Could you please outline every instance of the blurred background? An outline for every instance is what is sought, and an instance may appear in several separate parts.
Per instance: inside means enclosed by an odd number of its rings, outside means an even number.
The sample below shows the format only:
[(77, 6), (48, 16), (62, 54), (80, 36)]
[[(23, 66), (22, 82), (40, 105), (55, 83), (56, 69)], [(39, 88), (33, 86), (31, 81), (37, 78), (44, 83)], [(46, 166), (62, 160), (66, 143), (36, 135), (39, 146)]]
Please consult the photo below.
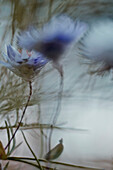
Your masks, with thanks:
[[(56, 146), (61, 138), (63, 138), (64, 149), (60, 157), (56, 160), (57, 162), (80, 166), (81, 167), (70, 166), (62, 164), (55, 164), (51, 163), (51, 165), (54, 169), (67, 170), (76, 169), (74, 170), (85, 169), (98, 169), (113, 170), (113, 135), (112, 131), (113, 127), (113, 81), (109, 75), (110, 74), (105, 74), (103, 77), (95, 75), (88, 74), (88, 67), (77, 54), (76, 49), (79, 48), (80, 41), (65, 57), (62, 61), (64, 72), (64, 84), (61, 105), (61, 110), (56, 125), (53, 130), (51, 143), (52, 147)], [(26, 29), (30, 24), (40, 28), (51, 19), (52, 16), (59, 14), (67, 14), (74, 20), (77, 18), (88, 23), (89, 26), (98, 20), (109, 18), (113, 19), (113, 0), (31, 0), (0, 0), (0, 55), (5, 50), (5, 45), (8, 44), (16, 45), (15, 36), (18, 31)], [(32, 84), (33, 90), (33, 94), (31, 100), (20, 129), (23, 130), (27, 140), (38, 158), (44, 158), (44, 156), (48, 150), (47, 138), (50, 131), (51, 121), (52, 114), (54, 114), (58, 104), (58, 94), (60, 82), (60, 77), (58, 72), (52, 67), (51, 63), (48, 63), (41, 71), (39, 75)], [(29, 89), (28, 83), (21, 79), (4, 67), (0, 66), (0, 139), (5, 147), (7, 143), (7, 129), (5, 126), (5, 120), (10, 120), (11, 126), (14, 129), (17, 125), (28, 97)], [(16, 144), (22, 143), (12, 154), (11, 156), (25, 157), (33, 157), (24, 140), (20, 130), (16, 134)], [(25, 170), (33, 170), (38, 169), (33, 166), (17, 162), (11, 161), (10, 162), (7, 169), (10, 170), (18, 169)], [(6, 161), (2, 161), (3, 167), (6, 163)], [(0, 56), (0, 60), (3, 60), (2, 55)]]

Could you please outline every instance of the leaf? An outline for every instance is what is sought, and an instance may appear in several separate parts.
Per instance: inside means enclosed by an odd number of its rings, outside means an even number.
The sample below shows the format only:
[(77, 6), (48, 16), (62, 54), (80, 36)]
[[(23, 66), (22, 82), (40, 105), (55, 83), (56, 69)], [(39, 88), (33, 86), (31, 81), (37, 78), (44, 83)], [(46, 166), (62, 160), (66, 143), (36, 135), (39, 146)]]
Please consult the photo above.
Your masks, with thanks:
[(4, 170), (7, 170), (9, 163), (10, 162), (7, 162), (4, 168)]
[(6, 155), (5, 150), (3, 146), (1, 140), (0, 143), (0, 159), (5, 160), (7, 159), (7, 153)]
[(52, 160), (53, 160), (59, 157), (63, 151), (64, 147), (62, 143), (63, 141), (63, 139), (59, 140), (60, 143), (57, 145), (45, 155), (45, 159), (49, 161)]
[(23, 142), (20, 142), (19, 144), (14, 147), (16, 148), (13, 148), (12, 152), (18, 148)]
[[(8, 154), (8, 155), (12, 155), (11, 154), (14, 150), (15, 149), (16, 141), (14, 137), (13, 140), (13, 144), (11, 149)], [(10, 130), (13, 137), (13, 127), (12, 129), (11, 124), (9, 119), (8, 117), (8, 121), (10, 128), (11, 126)], [(9, 144), (9, 146), (10, 146), (10, 145)]]

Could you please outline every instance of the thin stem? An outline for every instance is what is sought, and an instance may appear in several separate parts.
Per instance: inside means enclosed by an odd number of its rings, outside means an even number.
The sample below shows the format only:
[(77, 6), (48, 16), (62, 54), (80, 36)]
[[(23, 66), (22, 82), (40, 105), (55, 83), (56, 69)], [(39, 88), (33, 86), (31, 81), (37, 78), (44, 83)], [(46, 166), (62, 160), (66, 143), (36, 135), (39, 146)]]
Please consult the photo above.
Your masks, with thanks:
[(51, 15), (52, 8), (53, 2), (53, 0), (50, 0), (49, 4), (48, 17), (48, 21), (50, 19)]
[[(99, 168), (87, 166), (79, 165), (75, 164), (71, 164), (63, 162), (50, 161), (50, 163), (54, 164), (58, 164), (59, 165), (73, 167), (77, 168), (81, 168), (93, 170), (105, 170), (103, 168)], [(28, 160), (35, 161), (35, 158), (23, 157), (8, 157), (7, 160), (16, 160), (14, 161), (23, 160)], [(40, 162), (44, 162), (46, 163), (48, 162), (44, 159), (39, 159)]]
[[(20, 162), (25, 163), (38, 168), (38, 170), (39, 168), (40, 170), (39, 165), (36, 164), (29, 161), (24, 161), (26, 160), (19, 159), (15, 157), (8, 157), (7, 160), (10, 160)], [(47, 167), (45, 166), (41, 166), (45, 169), (51, 170), (55, 170), (53, 168)], [(36, 160), (34, 159), (30, 159), (34, 161)]]
[(17, 132), (20, 127), (24, 116), (29, 103), (32, 93), (32, 85), (30, 80), (29, 82), (29, 86), (30, 90), (28, 99), (24, 109), (19, 123), (14, 133), (11, 138), (8, 142), (8, 143), (5, 148), (5, 150), (8, 148), (11, 142), (15, 136)]
[[(43, 153), (43, 135), (44, 137), (43, 128), (41, 124), (40, 123), (40, 127), (41, 141), (41, 150), (40, 157), (42, 157)], [(40, 102), (38, 105), (38, 116), (39, 114), (38, 122), (41, 121), (41, 111)]]
[(27, 145), (35, 159), (38, 164), (38, 165), (40, 169), (40, 170), (44, 170), (43, 169), (40, 163), (32, 149), (27, 141), (27, 140), (23, 132), (22, 133), (22, 134)]
[[(29, 124), (21, 125), (21, 129), (23, 130), (34, 129), (39, 129), (41, 127), (44, 129), (50, 129), (51, 127), (51, 125), (47, 124), (41, 124), (35, 123), (37, 124), (33, 123), (31, 124)], [(57, 125), (58, 126), (53, 126), (54, 129), (60, 130), (64, 130), (77, 131), (88, 131), (88, 129), (83, 129), (68, 127), (61, 127)], [(9, 128), (13, 128), (11, 129), (16, 128), (15, 124), (14, 126), (8, 126), (8, 129)], [(0, 127), (0, 130), (6, 130), (7, 128), (5, 127)]]
[(16, 118), (15, 125), (17, 125), (19, 117), (19, 108), (17, 108), (16, 111)]
[(59, 115), (61, 107), (61, 103), (63, 88), (63, 72), (64, 71), (60, 72), (60, 77), (61, 77), (59, 90), (58, 97), (58, 101), (56, 111), (54, 115), (51, 127), (49, 135), (49, 152), (51, 149), (51, 141), (53, 130), (53, 128), (57, 121), (57, 119)]
[(39, 166), (31, 162), (26, 161), (19, 159), (17, 159), (13, 158), (13, 159), (9, 157), (8, 160), (16, 161), (28, 164), (32, 166), (34, 166), (38, 168), (39, 168)]

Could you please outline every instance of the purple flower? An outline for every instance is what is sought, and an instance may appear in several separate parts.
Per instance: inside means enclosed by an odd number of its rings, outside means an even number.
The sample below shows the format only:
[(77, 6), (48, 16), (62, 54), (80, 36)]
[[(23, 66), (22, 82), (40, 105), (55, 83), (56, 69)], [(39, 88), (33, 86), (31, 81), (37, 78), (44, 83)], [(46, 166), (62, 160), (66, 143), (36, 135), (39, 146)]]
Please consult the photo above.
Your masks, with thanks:
[(20, 52), (15, 49), (15, 48), (10, 45), (8, 45), (7, 48), (7, 55), (5, 54), (3, 54), (4, 57), (7, 62), (6, 63), (2, 61), (0, 61), (0, 65), (1, 64), (8, 68), (13, 72), (27, 81), (32, 81), (34, 78), (40, 71), (45, 65), (48, 61), (43, 55), (37, 52), (32, 51), (29, 53), (28, 51), (24, 50), (24, 49), (20, 51)]
[(57, 16), (52, 18), (50, 22), (46, 24), (45, 25), (41, 30), (36, 30), (36, 29), (32, 27), (22, 33), (18, 36), (18, 45), (22, 48), (28, 49), (29, 50), (33, 50), (37, 51), (41, 53), (49, 59), (50, 59), (55, 63), (57, 63), (62, 54), (64, 53), (68, 46), (74, 42), (74, 43), (78, 42), (85, 32), (86, 32), (87, 28), (87, 24), (84, 23), (77, 20), (75, 22), (67, 16), (65, 15), (60, 15), (62, 16)]
[(94, 64), (94, 66), (98, 66), (99, 67), (94, 70), (96, 71), (92, 71), (92, 73), (96, 73), (100, 75), (101, 74), (103, 75), (105, 71), (110, 71), (110, 69), (113, 69), (113, 21), (109, 19), (105, 19), (96, 22), (92, 24), (90, 30), (83, 40), (82, 43), (81, 50), (80, 52), (83, 57), (89, 60), (91, 64)]

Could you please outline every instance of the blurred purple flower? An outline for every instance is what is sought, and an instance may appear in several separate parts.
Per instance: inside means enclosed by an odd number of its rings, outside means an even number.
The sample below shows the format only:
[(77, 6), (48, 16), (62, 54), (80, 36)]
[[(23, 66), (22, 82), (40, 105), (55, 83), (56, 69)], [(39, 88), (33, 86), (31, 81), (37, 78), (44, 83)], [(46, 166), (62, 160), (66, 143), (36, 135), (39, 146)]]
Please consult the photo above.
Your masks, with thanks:
[(61, 56), (65, 51), (70, 44), (78, 42), (85, 32), (86, 32), (87, 28), (88, 28), (86, 23), (78, 21), (78, 20), (74, 22), (74, 21), (67, 16), (65, 15), (60, 15), (62, 16), (57, 16), (52, 18), (50, 22), (46, 24), (45, 25), (42, 30), (37, 30), (31, 26), (28, 30), (21, 33), (20, 34), (17, 38), (18, 39), (17, 42), (20, 47), (23, 48), (30, 50), (34, 50), (39, 52), (41, 53), (49, 59), (50, 59), (55, 63), (53, 64), (58, 64), (59, 59)]
[(32, 81), (34, 78), (40, 71), (45, 65), (48, 61), (45, 57), (41, 54), (37, 52), (31, 51), (30, 53), (27, 51), (23, 49), (23, 50), (19, 52), (15, 48), (10, 45), (8, 45), (7, 48), (7, 55), (5, 54), (3, 54), (4, 58), (8, 61), (6, 63), (2, 61), (0, 61), (0, 65), (1, 64), (8, 68), (13, 72), (27, 81)]
[(112, 69), (113, 69), (113, 21), (109, 19), (105, 19), (96, 22), (92, 24), (90, 30), (83, 40), (82, 39), (82, 44), (80, 52), (83, 57), (89, 60), (91, 64), (94, 64), (94, 66), (98, 66), (99, 67), (94, 70), (95, 71), (91, 71), (91, 73), (96, 73), (103, 76), (104, 72), (109, 71)]

